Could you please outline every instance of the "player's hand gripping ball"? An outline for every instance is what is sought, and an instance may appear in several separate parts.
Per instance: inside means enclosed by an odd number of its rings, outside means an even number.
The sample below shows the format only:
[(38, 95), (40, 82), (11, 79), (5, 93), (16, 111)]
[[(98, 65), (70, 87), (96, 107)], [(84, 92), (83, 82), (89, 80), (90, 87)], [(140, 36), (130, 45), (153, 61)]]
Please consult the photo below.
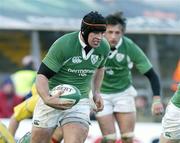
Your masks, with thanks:
[(71, 101), (73, 102), (73, 106), (79, 102), (81, 95), (81, 94), (78, 88), (72, 85), (66, 84), (61, 84), (53, 88), (50, 92), (50, 93), (52, 96), (57, 94), (57, 92), (61, 91), (63, 92), (59, 97), (61, 101), (62, 102)]

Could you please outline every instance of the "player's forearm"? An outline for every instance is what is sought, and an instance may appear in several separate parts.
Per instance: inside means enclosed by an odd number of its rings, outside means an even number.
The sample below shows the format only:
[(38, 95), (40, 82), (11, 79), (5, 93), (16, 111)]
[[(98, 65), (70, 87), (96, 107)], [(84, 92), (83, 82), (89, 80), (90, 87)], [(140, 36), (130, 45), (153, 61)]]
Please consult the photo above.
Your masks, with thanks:
[(144, 74), (149, 80), (150, 82), (153, 93), (153, 96), (157, 96), (155, 98), (158, 96), (160, 96), (160, 83), (159, 78), (153, 69), (152, 67), (149, 71)]
[(45, 103), (46, 101), (49, 96), (49, 92), (48, 79), (46, 78), (47, 77), (42, 74), (38, 74), (36, 80), (36, 86), (38, 93)]
[(10, 133), (14, 136), (15, 136), (16, 131), (19, 126), (19, 121), (18, 121), (12, 116), (9, 123), (8, 129)]
[(104, 75), (104, 68), (99, 68), (101, 69), (97, 69), (95, 75), (94, 74), (93, 85), (93, 89), (92, 87), (93, 94), (101, 92), (100, 91), (100, 90), (102, 82)]
[(145, 76), (147, 76), (151, 84), (152, 90), (153, 91), (153, 95), (152, 108), (151, 107), (152, 113), (153, 115), (157, 115), (162, 114), (163, 110), (164, 112), (163, 104), (161, 103), (160, 94), (160, 84), (159, 79), (157, 75), (152, 68), (147, 72), (146, 71)]

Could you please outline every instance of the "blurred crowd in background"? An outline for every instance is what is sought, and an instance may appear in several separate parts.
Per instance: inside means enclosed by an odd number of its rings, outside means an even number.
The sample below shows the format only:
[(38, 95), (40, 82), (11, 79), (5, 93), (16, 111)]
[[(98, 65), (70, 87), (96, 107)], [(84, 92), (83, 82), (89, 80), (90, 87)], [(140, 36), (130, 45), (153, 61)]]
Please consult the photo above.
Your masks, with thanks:
[(30, 91), (34, 82), (35, 82), (36, 72), (34, 67), (34, 63), (33, 59), (31, 55), (28, 55), (22, 58), (22, 63), (21, 68), (14, 72), (8, 76), (5, 76), (1, 83), (0, 88), (0, 118), (9, 118), (12, 116), (14, 107), (19, 104), (23, 101), (32, 96)]

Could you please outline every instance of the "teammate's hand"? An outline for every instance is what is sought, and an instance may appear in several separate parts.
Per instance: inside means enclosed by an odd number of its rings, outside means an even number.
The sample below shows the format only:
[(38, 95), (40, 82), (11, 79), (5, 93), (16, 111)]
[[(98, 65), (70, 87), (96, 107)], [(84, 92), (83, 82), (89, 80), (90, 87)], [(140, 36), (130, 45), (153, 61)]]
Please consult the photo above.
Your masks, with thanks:
[(68, 101), (70, 100), (64, 101), (65, 100), (61, 101), (61, 98), (58, 97), (60, 96), (64, 93), (62, 91), (58, 91), (60, 92), (56, 92), (58, 93), (52, 96), (47, 97), (45, 101), (44, 102), (45, 104), (53, 108), (63, 110), (69, 109), (73, 106), (74, 102), (72, 101)]
[(153, 99), (153, 101), (151, 109), (153, 115), (162, 115), (163, 111), (164, 113), (164, 108), (162, 102), (161, 104), (161, 100), (159, 96), (154, 96)]
[(98, 112), (103, 110), (104, 106), (103, 100), (101, 96), (100, 97), (100, 93), (96, 93), (93, 97), (94, 102), (96, 106), (96, 108), (94, 108), (94, 111)]

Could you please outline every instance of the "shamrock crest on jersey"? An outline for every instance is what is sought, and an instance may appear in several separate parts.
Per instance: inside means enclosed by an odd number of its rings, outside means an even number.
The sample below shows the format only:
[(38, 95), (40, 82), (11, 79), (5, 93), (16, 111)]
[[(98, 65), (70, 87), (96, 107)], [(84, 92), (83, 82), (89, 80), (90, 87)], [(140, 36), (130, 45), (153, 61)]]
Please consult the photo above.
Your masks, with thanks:
[(99, 57), (98, 55), (91, 55), (91, 60), (92, 64), (94, 64), (98, 61)]
[(117, 53), (116, 55), (116, 59), (119, 63), (120, 62), (124, 59), (125, 55), (120, 53)]

